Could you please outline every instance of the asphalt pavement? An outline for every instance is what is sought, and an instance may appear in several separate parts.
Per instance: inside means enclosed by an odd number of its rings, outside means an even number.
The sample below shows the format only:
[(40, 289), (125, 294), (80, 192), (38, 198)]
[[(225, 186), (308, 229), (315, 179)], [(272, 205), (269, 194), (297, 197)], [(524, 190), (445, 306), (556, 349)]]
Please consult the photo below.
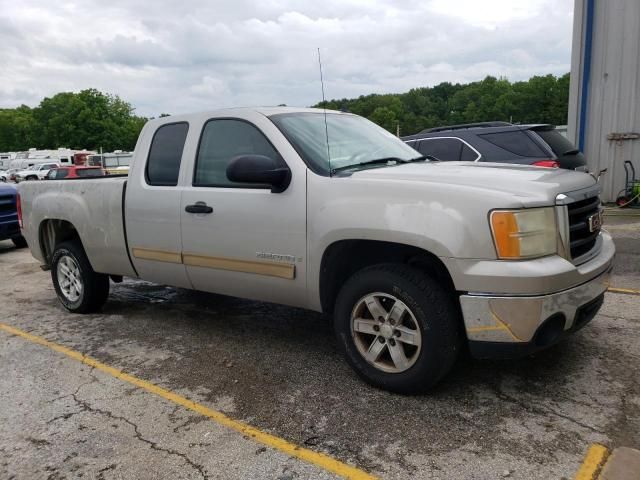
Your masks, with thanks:
[[(42, 271), (27, 250), (15, 250), (10, 242), (0, 242), (0, 322), (80, 353), (300, 447), (323, 454), (381, 478), (468, 479), (518, 478), (525, 479), (573, 478), (591, 444), (599, 443), (609, 447), (640, 447), (640, 295), (607, 293), (604, 307), (592, 323), (559, 346), (519, 361), (476, 361), (463, 357), (443, 384), (429, 395), (408, 397), (377, 390), (361, 382), (338, 353), (329, 318), (303, 310), (172, 288), (132, 279), (112, 286), (112, 294), (102, 313), (94, 315), (71, 315), (56, 300), (49, 273)], [(0, 478), (47, 478), (255, 478), (274, 479), (335, 478), (320, 465), (301, 460), (210, 419), (41, 344), (0, 330)], [(606, 226), (614, 236), (618, 250), (612, 286), (640, 290), (640, 217), (611, 217)]]

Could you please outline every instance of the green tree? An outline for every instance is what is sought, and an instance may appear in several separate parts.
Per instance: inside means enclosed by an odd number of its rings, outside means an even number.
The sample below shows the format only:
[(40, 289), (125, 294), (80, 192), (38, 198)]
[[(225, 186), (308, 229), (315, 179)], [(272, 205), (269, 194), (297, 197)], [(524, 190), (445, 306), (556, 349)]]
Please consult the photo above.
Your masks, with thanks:
[(402, 135), (409, 135), (430, 127), (472, 122), (491, 121), (512, 121), (516, 123), (542, 123), (565, 124), (567, 120), (569, 81), (569, 73), (559, 77), (551, 75), (533, 77), (527, 81), (511, 83), (506, 79), (489, 76), (480, 81), (463, 84), (453, 84), (445, 82), (432, 87), (419, 87), (402, 94), (368, 95), (352, 99), (339, 99), (322, 102), (317, 106), (352, 112), (366, 117), (394, 133), (399, 122)]
[(25, 150), (31, 147), (46, 149), (62, 147), (95, 149), (102, 148), (107, 151), (117, 149), (133, 150), (139, 133), (147, 119), (135, 115), (132, 106), (118, 97), (100, 92), (94, 89), (87, 89), (77, 93), (65, 92), (43, 99), (39, 105), (33, 109), (23, 106), (16, 109), (0, 110), (0, 151)]
[(396, 114), (393, 110), (387, 107), (382, 106), (375, 109), (370, 116), (369, 115), (370, 120), (391, 132), (395, 133), (397, 126), (398, 122)]
[(27, 106), (23, 105), (15, 109), (0, 109), (0, 151), (16, 151), (26, 149), (25, 145), (31, 145), (33, 141), (34, 119), (33, 121), (32, 109)]

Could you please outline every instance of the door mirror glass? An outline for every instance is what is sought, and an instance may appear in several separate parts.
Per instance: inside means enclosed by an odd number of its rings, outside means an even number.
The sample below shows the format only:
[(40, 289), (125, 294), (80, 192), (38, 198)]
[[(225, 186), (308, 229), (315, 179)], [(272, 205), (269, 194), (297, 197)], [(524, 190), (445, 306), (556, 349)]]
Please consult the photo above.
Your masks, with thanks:
[(282, 193), (288, 186), (291, 179), (291, 173), (288, 167), (281, 166), (273, 159), (269, 157), (261, 155), (240, 155), (230, 160), (226, 173), (228, 179), (233, 182), (270, 185), (272, 193)]

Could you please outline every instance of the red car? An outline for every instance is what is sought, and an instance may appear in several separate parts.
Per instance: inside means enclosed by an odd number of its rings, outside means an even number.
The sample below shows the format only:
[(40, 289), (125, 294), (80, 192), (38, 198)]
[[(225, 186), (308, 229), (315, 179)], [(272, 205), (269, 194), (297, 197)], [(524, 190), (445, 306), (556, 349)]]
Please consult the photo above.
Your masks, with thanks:
[(50, 170), (46, 177), (49, 180), (57, 179), (74, 178), (99, 177), (105, 176), (105, 172), (100, 166), (65, 166)]

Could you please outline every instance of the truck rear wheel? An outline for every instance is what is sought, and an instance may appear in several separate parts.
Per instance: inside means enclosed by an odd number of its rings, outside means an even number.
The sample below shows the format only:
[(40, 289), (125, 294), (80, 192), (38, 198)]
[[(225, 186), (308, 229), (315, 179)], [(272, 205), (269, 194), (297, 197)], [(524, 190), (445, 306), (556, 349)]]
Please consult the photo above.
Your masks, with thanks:
[(339, 343), (349, 363), (364, 380), (377, 387), (404, 394), (423, 393), (437, 384), (452, 368), (459, 352), (461, 340), (457, 307), (453, 296), (432, 279), (419, 270), (406, 265), (380, 264), (363, 269), (352, 276), (341, 289), (336, 303), (334, 325)]
[(109, 293), (109, 275), (98, 273), (93, 270), (81, 245), (78, 241), (69, 241), (58, 244), (54, 251), (51, 264), (51, 274), (55, 290), (60, 301), (67, 310), (74, 313), (89, 313), (97, 311), (104, 305)]

